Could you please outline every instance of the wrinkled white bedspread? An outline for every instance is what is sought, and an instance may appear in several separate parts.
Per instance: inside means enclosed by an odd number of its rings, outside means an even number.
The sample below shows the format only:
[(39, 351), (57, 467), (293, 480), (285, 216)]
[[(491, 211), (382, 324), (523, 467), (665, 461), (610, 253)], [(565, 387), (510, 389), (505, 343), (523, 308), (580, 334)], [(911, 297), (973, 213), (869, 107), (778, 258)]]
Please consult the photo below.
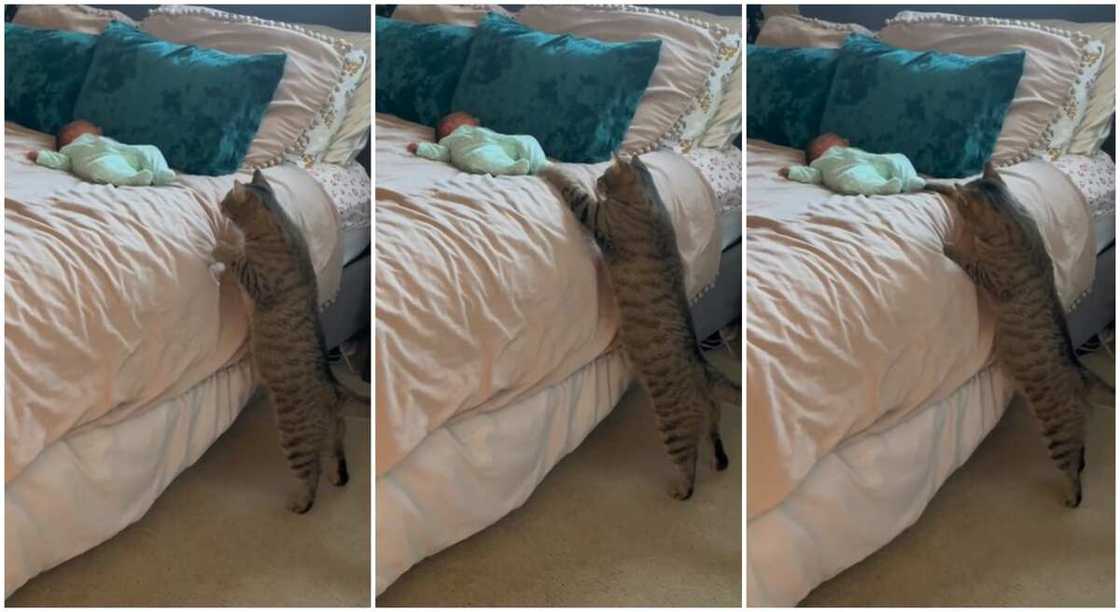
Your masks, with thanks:
[[(249, 174), (212, 177), (181, 175), (168, 187), (114, 187), (83, 182), (68, 173), (37, 166), (24, 157), (28, 150), (51, 147), (53, 137), (7, 122), (5, 153), (5, 434), (6, 484), (18, 476), (46, 447), (77, 429), (116, 423), (165, 399), (181, 394), (229, 363), (247, 338), (248, 310), (238, 285), (229, 273), (219, 278), (211, 275), (209, 254), (222, 221), (219, 204), (236, 179), (249, 181)], [(336, 294), (341, 271), (337, 213), (320, 186), (298, 167), (278, 166), (264, 171), (280, 201), (304, 231), (319, 280), (321, 298), (326, 302)]]

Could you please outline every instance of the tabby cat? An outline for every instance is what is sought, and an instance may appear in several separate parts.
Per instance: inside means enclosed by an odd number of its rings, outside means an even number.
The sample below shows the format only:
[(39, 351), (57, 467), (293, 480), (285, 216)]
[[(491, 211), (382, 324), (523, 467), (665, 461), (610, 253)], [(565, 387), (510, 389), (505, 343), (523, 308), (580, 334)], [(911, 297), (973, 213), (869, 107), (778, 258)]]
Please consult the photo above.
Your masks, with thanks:
[(680, 476), (669, 491), (673, 498), (687, 500), (693, 493), (699, 442), (706, 421), (715, 457), (715, 469), (724, 470), (729, 463), (719, 433), (720, 401), (738, 405), (738, 386), (706, 362), (697, 344), (685, 289), (684, 269), (668, 212), (645, 165), (636, 155), (627, 162), (617, 157), (598, 181), (599, 200), (552, 164), (539, 174), (560, 190), (562, 196), (580, 222), (591, 232), (606, 262), (621, 315), (620, 338), (639, 382), (647, 389), (651, 397), (661, 438)]
[(348, 393), (339, 386), (330, 370), (318, 314), (318, 295), (316, 279), (306, 243), (297, 227), (278, 204), (267, 180), (257, 170), (249, 184), (237, 182), (221, 203), (221, 211), (237, 229), (229, 228), (228, 237), (220, 239), (212, 254), (215, 260), (231, 268), (254, 304), (250, 325), (250, 347), (256, 377), (268, 393), (276, 414), (282, 448), (300, 484), (288, 500), (288, 509), (299, 514), (309, 511), (315, 500), (323, 456), (334, 461), (328, 478), (337, 486), (344, 486), (349, 479), (343, 445), (344, 421), (339, 411)]
[(978, 286), (988, 294), (995, 306), (996, 322), (995, 352), (997, 360), (1025, 397), (1042, 428), (1052, 459), (1071, 483), (1065, 505), (1076, 508), (1082, 500), (1081, 474), (1085, 466), (1085, 431), (1090, 392), (1095, 385), (1109, 386), (1080, 364), (1074, 351), (1065, 316), (1055, 285), (1053, 266), (1037, 225), (1027, 210), (1012, 195), (994, 168), (989, 163), (980, 178), (961, 186), (946, 187), (931, 184), (928, 188), (947, 196), (964, 220), (964, 238), (957, 244), (944, 244), (943, 253), (960, 266)]

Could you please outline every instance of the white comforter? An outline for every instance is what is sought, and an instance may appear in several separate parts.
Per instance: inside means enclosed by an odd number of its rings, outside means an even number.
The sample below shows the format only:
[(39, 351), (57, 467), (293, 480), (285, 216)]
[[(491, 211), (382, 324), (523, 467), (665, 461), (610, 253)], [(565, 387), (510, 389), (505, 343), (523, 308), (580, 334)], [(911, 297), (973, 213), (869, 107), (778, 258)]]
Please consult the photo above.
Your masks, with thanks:
[[(79, 429), (116, 423), (167, 398), (179, 395), (229, 363), (247, 339), (248, 312), (240, 290), (228, 273), (219, 279), (209, 272), (209, 254), (222, 219), (217, 206), (237, 178), (247, 182), (249, 175), (210, 177), (180, 175), (170, 187), (115, 187), (82, 182), (67, 173), (36, 166), (24, 157), (28, 150), (50, 147), (52, 137), (7, 123), (5, 153), (5, 340), (6, 362), (5, 409), (5, 483), (13, 481), (48, 446)], [(264, 171), (282, 203), (303, 228), (319, 278), (322, 298), (334, 297), (340, 272), (336, 210), (319, 185), (300, 168), (281, 166)]]
[[(993, 335), (991, 315), (965, 273), (942, 254), (943, 237), (954, 233), (955, 213), (937, 194), (925, 193), (868, 197), (839, 196), (819, 187), (786, 181), (777, 174), (781, 166), (802, 162), (801, 152), (759, 141), (748, 141), (748, 205), (746, 215), (747, 305), (748, 437), (748, 516), (752, 519), (777, 505), (799, 485), (819, 459), (856, 434), (897, 423), (922, 406), (944, 399), (983, 368), (991, 358)], [(1067, 306), (1091, 285), (1096, 258), (1089, 212), (1079, 191), (1050, 163), (1034, 159), (1000, 171), (1005, 183), (1037, 220), (1054, 262), (1057, 287)]]
[[(377, 115), (376, 222), (376, 476), (386, 474), (432, 432), (452, 418), (471, 412), (497, 410), (540, 388), (560, 382), (605, 352), (615, 336), (617, 317), (606, 274), (593, 243), (552, 188), (538, 177), (495, 177), (462, 173), (449, 165), (419, 158), (406, 152), (407, 143), (431, 140), (433, 130), (389, 115)], [(694, 295), (714, 279), (719, 259), (719, 238), (712, 190), (694, 167), (675, 153), (659, 152), (644, 156), (672, 217), (687, 270), (687, 289)], [(590, 186), (608, 164), (566, 166)]]

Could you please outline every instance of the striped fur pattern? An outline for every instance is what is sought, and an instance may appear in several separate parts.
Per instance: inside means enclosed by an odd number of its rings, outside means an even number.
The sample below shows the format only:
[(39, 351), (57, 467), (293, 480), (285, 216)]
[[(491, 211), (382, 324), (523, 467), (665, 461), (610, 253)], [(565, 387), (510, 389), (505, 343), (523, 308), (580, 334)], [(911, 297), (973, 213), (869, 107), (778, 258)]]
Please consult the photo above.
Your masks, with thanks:
[(598, 179), (597, 190), (603, 197), (599, 199), (553, 165), (541, 171), (541, 175), (558, 189), (577, 219), (593, 234), (606, 262), (621, 315), (620, 330), (621, 341), (639, 382), (650, 392), (660, 435), (678, 474), (669, 491), (672, 497), (682, 500), (690, 498), (694, 487), (699, 443), (705, 427), (714, 451), (714, 469), (723, 470), (729, 465), (719, 432), (720, 402), (739, 404), (739, 387), (706, 362), (697, 343), (685, 290), (684, 270), (670, 218), (645, 165), (635, 156), (627, 162), (616, 157), (613, 165)]
[(960, 212), (964, 222), (963, 239), (944, 246), (944, 253), (964, 270), (978, 287), (989, 295), (996, 308), (996, 359), (1027, 400), (1042, 429), (1052, 459), (1071, 484), (1065, 505), (1076, 508), (1082, 500), (1081, 474), (1085, 466), (1085, 432), (1090, 392), (1099, 379), (1081, 365), (1074, 351), (1064, 312), (1055, 287), (1053, 265), (1037, 225), (1029, 213), (1010, 193), (994, 168), (989, 164), (982, 177), (962, 186), (930, 188), (947, 196)]
[(307, 512), (314, 503), (323, 460), (328, 460), (330, 481), (337, 486), (345, 485), (349, 478), (343, 445), (344, 421), (339, 410), (346, 397), (330, 370), (319, 320), (317, 283), (306, 244), (298, 229), (278, 205), (267, 181), (258, 170), (249, 184), (236, 183), (220, 205), (223, 213), (237, 229), (230, 228), (231, 237), (219, 242), (212, 256), (232, 270), (254, 303), (250, 327), (250, 347), (256, 377), (266, 391), (274, 407), (282, 449), (299, 484), (288, 500), (287, 509), (297, 513)]

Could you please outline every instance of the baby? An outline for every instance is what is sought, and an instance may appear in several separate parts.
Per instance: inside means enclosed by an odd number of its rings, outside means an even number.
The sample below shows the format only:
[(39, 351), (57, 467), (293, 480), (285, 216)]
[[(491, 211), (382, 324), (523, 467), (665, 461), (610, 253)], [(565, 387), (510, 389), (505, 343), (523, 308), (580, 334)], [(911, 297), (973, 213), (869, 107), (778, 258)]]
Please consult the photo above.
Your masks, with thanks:
[(922, 190), (926, 181), (919, 177), (909, 159), (901, 154), (874, 154), (849, 146), (848, 140), (834, 133), (825, 133), (809, 142), (805, 150), (808, 166), (792, 166), (781, 169), (780, 175), (794, 181), (812, 184), (821, 184), (838, 193), (849, 195), (888, 195)]
[(76, 176), (93, 182), (124, 186), (169, 185), (175, 177), (158, 148), (150, 145), (125, 145), (103, 135), (99, 127), (88, 121), (78, 120), (62, 126), (56, 135), (56, 152), (48, 149), (27, 152), (28, 159), (45, 167), (72, 172)]
[(407, 148), (412, 153), (431, 160), (448, 162), (463, 171), (478, 174), (505, 175), (523, 175), (534, 174), (549, 164), (539, 143), (534, 137), (526, 135), (504, 135), (479, 126), (478, 119), (465, 112), (454, 112), (442, 118), (436, 126), (437, 143), (410, 143)]

